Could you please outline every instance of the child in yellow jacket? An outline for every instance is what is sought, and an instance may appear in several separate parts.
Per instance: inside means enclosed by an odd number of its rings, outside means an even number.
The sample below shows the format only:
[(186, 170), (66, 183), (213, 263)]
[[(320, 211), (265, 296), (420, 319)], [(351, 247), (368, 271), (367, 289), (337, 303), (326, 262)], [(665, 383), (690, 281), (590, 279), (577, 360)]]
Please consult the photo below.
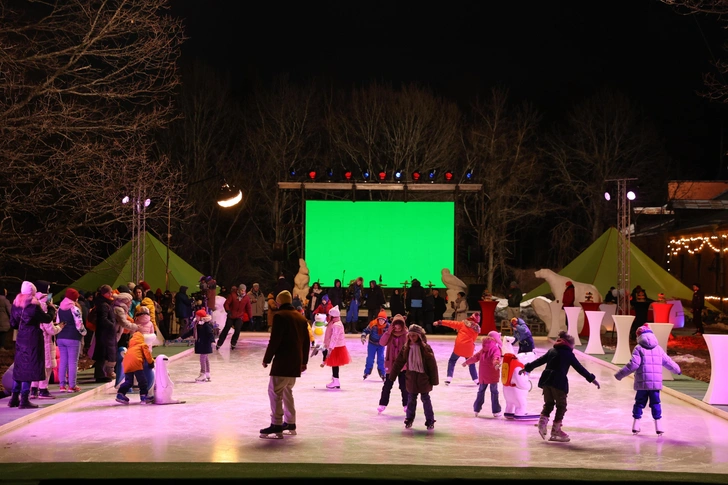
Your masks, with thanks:
[(148, 382), (144, 372), (144, 360), (148, 363), (150, 368), (154, 368), (154, 361), (150, 350), (144, 339), (144, 335), (140, 331), (136, 331), (130, 339), (129, 347), (123, 359), (123, 368), (125, 376), (125, 380), (120, 387), (116, 397), (116, 401), (123, 404), (128, 404), (129, 400), (126, 396), (127, 392), (132, 388), (135, 377), (139, 385), (140, 399), (143, 405), (152, 401), (147, 399), (148, 389)]

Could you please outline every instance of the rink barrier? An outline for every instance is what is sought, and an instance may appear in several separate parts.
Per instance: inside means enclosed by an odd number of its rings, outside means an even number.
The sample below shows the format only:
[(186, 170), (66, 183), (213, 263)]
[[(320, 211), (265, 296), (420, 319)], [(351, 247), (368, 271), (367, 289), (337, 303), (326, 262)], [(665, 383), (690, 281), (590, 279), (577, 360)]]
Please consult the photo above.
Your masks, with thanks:
[[(115, 382), (111, 381), (72, 397), (64, 399), (41, 408), (27, 415), (0, 426), (0, 436), (56, 412), (60, 412), (73, 405), (114, 388)], [(172, 362), (188, 356), (194, 353), (194, 346), (170, 357), (168, 362)]]

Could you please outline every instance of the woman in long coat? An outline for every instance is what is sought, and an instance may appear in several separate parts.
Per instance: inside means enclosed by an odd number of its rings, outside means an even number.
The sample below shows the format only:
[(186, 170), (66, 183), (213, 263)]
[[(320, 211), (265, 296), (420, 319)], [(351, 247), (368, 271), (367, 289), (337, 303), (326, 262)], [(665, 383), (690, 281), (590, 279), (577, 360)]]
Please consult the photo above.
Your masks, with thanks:
[(16, 298), (11, 308), (10, 323), (12, 328), (18, 330), (13, 375), (14, 383), (9, 407), (30, 408), (39, 407), (29, 401), (31, 382), (45, 380), (45, 348), (41, 324), (51, 322), (53, 318), (41, 309), (40, 302), (35, 298), (36, 288), (31, 282), (23, 281), (21, 288), (21, 292)]
[(93, 357), (95, 370), (94, 375), (96, 382), (109, 382), (116, 379), (115, 368), (117, 353), (117, 343), (115, 325), (116, 320), (113, 309), (114, 297), (110, 285), (102, 285), (97, 293), (94, 301), (96, 310), (96, 320), (95, 343)]

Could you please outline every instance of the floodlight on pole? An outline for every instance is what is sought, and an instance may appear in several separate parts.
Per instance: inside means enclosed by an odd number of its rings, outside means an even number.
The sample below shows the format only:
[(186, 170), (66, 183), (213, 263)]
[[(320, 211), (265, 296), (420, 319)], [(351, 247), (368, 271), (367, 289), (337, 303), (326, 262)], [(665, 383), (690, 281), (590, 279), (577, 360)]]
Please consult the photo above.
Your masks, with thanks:
[(130, 197), (127, 195), (122, 198), (122, 204), (126, 204), (130, 202)]
[(636, 194), (632, 191), (628, 191), (626, 195), (626, 196), (630, 201), (634, 201), (636, 198)]
[(611, 201), (611, 194), (609, 192), (605, 192), (604, 195), (605, 200), (607, 201)]
[(228, 208), (234, 206), (239, 203), (242, 199), (242, 190), (235, 190), (235, 186), (231, 186), (227, 183), (224, 183), (221, 188), (219, 196), (217, 201), (218, 205), (224, 208)]

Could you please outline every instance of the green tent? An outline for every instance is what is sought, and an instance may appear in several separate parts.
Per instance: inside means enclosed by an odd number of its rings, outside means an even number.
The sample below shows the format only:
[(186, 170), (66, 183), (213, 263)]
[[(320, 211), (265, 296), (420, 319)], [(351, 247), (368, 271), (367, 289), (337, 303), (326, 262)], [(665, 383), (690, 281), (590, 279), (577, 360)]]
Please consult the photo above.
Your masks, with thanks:
[[(611, 227), (591, 245), (558, 273), (564, 276), (579, 282), (593, 284), (603, 297), (610, 288), (617, 285), (617, 238), (622, 237), (615, 228)], [(658, 293), (664, 293), (667, 298), (676, 297), (683, 299), (691, 300), (694, 292), (653, 261), (632, 243), (630, 247), (631, 253), (630, 280), (632, 288), (639, 285), (644, 289), (649, 297), (656, 300)], [(525, 300), (551, 293), (550, 285), (545, 282), (524, 296)], [(709, 307), (715, 309), (712, 305), (705, 303)]]
[[(115, 289), (120, 285), (132, 281), (132, 245), (131, 240), (82, 277), (69, 286), (76, 289), (86, 291), (94, 291), (104, 284), (108, 284)], [(150, 285), (152, 292), (159, 288), (165, 291), (166, 246), (146, 231), (146, 246), (144, 256), (144, 280)], [(169, 290), (176, 293), (181, 286), (187, 286), (192, 292), (196, 291), (202, 274), (170, 250), (169, 255)]]

